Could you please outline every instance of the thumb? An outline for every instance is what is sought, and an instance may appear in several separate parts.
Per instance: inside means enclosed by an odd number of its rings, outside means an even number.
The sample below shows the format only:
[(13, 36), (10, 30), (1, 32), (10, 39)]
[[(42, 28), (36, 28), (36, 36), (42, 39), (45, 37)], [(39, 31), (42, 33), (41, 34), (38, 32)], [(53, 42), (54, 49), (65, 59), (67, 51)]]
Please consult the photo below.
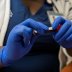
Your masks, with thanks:
[(60, 17), (58, 17), (58, 19), (57, 17), (52, 25), (53, 29), (55, 30), (59, 25), (63, 25), (64, 24), (66, 20), (64, 18)]
[[(32, 36), (32, 29), (31, 28), (25, 27), (23, 32), (23, 39), (25, 48), (26, 47), (26, 45), (27, 47), (30, 42), (30, 40)], [(25, 29), (26, 28), (26, 31)]]
[(28, 19), (22, 23), (23, 25), (33, 29), (34, 30), (36, 30), (39, 34), (43, 34), (45, 29), (46, 30), (49, 28), (47, 26), (40, 22), (38, 22), (32, 19)]

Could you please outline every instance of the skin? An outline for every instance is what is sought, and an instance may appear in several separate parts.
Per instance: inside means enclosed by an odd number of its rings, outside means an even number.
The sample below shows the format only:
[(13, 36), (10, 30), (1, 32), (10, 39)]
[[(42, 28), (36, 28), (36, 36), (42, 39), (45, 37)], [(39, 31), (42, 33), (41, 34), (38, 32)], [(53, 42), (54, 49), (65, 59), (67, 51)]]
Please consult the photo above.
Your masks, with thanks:
[[(43, 6), (45, 0), (23, 0), (23, 2), (29, 9), (32, 15), (35, 15), (39, 9)], [(69, 55), (72, 56), (72, 48), (68, 49), (66, 49)], [(0, 65), (1, 67), (3, 66), (1, 65)], [(2, 48), (1, 46), (0, 48)]]
[(43, 5), (45, 0), (23, 0), (23, 2), (29, 9), (32, 15), (35, 15), (38, 11)]
[[(23, 1), (28, 7), (29, 8), (32, 15), (35, 15), (39, 9), (43, 6), (45, 0), (23, 0)], [(68, 54), (71, 56), (72, 56), (72, 48), (68, 48), (70, 49), (66, 49)], [(49, 1), (50, 3), (50, 0)]]
[[(25, 0), (23, 1), (28, 1), (29, 4), (28, 5), (29, 8), (31, 13), (32, 13), (32, 15), (36, 14), (39, 9), (43, 6), (45, 0)], [(66, 49), (68, 54), (71, 56), (72, 56), (72, 48), (68, 48), (70, 49)], [(50, 1), (51, 0), (49, 0), (49, 1)]]
[[(45, 0), (22, 0), (24, 4), (28, 7), (32, 15), (35, 15), (38, 11), (43, 5)], [(0, 68), (4, 67), (2, 66), (4, 65), (0, 64)], [(2, 48), (1, 46), (0, 48)]]

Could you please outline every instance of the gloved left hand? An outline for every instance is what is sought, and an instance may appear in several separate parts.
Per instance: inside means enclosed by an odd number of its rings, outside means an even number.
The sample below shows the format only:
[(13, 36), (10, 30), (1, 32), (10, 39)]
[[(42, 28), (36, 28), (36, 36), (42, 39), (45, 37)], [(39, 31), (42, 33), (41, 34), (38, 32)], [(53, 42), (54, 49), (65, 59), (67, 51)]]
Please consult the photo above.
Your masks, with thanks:
[(61, 24), (62, 25), (59, 31), (54, 34), (54, 38), (59, 44), (65, 48), (72, 48), (72, 22), (69, 20), (65, 20), (64, 18), (60, 17), (58, 17), (54, 22), (52, 25), (53, 29), (55, 29)]

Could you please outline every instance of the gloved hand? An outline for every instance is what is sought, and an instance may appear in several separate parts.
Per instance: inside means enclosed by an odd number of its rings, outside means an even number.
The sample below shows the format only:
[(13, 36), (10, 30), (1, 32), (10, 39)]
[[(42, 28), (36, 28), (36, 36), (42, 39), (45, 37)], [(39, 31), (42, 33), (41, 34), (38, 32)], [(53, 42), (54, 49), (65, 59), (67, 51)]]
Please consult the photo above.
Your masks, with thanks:
[(54, 38), (59, 44), (65, 48), (72, 48), (72, 22), (69, 20), (65, 20), (64, 18), (60, 17), (58, 17), (54, 22), (52, 25), (53, 29), (56, 29), (59, 25), (60, 23), (62, 25), (59, 31), (54, 34)]
[(44, 34), (44, 30), (47, 30), (48, 28), (48, 27), (41, 23), (33, 20), (31, 19), (26, 19), (28, 20), (24, 21), (18, 25), (13, 28), (9, 35), (6, 45), (3, 49), (2, 51), (1, 58), (2, 64), (7, 65), (12, 63), (12, 62), (21, 58), (28, 53), (31, 49), (33, 45), (38, 37), (38, 35), (35, 36), (31, 33), (33, 33), (33, 30), (37, 30), (40, 35)]

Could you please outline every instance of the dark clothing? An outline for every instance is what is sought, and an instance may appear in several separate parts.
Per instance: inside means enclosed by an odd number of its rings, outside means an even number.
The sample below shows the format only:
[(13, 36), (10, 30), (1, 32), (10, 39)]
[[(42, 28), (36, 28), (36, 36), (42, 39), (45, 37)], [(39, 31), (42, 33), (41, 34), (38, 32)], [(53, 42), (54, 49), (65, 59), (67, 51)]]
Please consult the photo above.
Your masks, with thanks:
[[(59, 62), (58, 58), (59, 46), (54, 40), (51, 34), (47, 34), (49, 35), (44, 35), (39, 37), (39, 38), (36, 42), (32, 48), (32, 50), (25, 56), (21, 59), (15, 62), (15, 63), (8, 67), (4, 69), (2, 69), (6, 72), (10, 71), (15, 72), (47, 72), (45, 71), (50, 72), (59, 72)], [(51, 26), (46, 12), (48, 11), (46, 10), (52, 10), (52, 6), (47, 4), (43, 4), (45, 5), (35, 14), (37, 15), (31, 15), (31, 14), (27, 7), (23, 5), (21, 0), (11, 0), (11, 10), (13, 14), (13, 15), (10, 19), (8, 27), (5, 38), (4, 43), (5, 46), (6, 44), (6, 43), (8, 36), (10, 32), (13, 28), (13, 27), (17, 25), (23, 21), (29, 18), (31, 18), (35, 20), (43, 23), (48, 26)]]

